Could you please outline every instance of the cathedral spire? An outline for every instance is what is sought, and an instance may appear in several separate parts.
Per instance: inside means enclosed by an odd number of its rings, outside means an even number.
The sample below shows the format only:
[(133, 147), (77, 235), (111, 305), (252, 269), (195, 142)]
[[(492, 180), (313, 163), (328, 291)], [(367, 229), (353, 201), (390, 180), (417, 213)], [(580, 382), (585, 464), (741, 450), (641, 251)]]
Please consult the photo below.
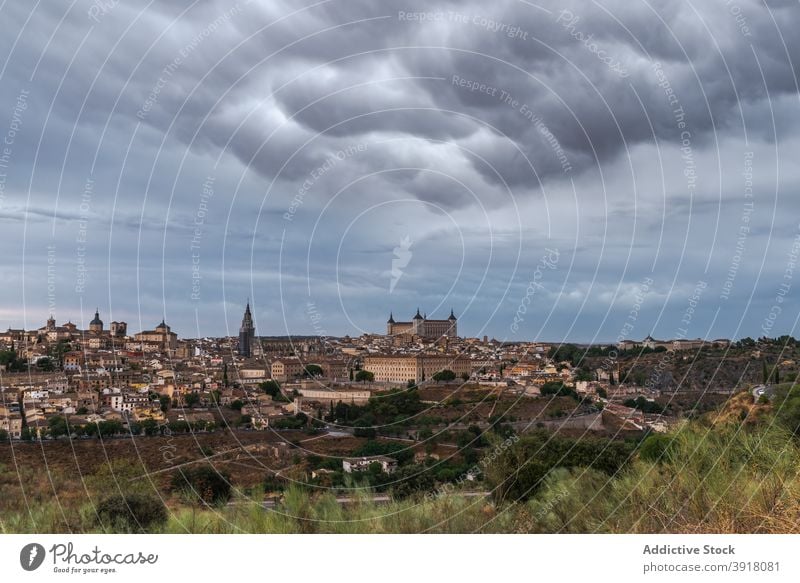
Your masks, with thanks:
[(255, 338), (255, 328), (249, 304), (249, 298), (248, 298), (239, 333), (239, 341), (238, 352), (240, 356), (247, 357), (252, 356), (252, 348)]

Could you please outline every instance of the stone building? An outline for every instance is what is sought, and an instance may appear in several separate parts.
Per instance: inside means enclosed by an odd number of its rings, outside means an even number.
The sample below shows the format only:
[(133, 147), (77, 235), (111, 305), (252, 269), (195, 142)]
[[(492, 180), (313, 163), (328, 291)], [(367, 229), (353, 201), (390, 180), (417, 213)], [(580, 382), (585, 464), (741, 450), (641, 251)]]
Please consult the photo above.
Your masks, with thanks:
[(449, 317), (444, 320), (429, 319), (425, 316), (421, 315), (418, 309), (411, 321), (403, 322), (399, 322), (395, 321), (391, 312), (387, 325), (387, 335), (393, 336), (404, 335), (418, 336), (424, 338), (434, 339), (442, 337), (457, 338), (457, 320), (452, 309)]
[(465, 374), (471, 374), (473, 365), (471, 359), (459, 355), (437, 354), (417, 354), (413, 355), (399, 354), (391, 354), (389, 355), (372, 355), (365, 357), (363, 367), (365, 371), (373, 372), (376, 382), (390, 382), (405, 383), (410, 380), (417, 382), (432, 379), (434, 374), (443, 370), (452, 370), (458, 378)]
[(253, 349), (255, 341), (255, 328), (248, 300), (241, 325), (239, 335), (238, 354), (243, 357), (250, 358), (253, 354)]

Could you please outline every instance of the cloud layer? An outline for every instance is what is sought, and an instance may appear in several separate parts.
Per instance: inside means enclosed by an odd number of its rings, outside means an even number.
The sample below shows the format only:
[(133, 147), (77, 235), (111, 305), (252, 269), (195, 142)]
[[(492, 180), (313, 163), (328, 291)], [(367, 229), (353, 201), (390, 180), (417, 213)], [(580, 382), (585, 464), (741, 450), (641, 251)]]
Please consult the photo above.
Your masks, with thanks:
[[(631, 336), (751, 336), (794, 332), (797, 302), (781, 303), (777, 323), (764, 330), (781, 285), (793, 285), (798, 220), (797, 121), (800, 11), (795, 2), (521, 2), (393, 2), (207, 2), (4, 4), (0, 40), (0, 135), (6, 140), (0, 204), (5, 284), (0, 292), (0, 325), (37, 326), (53, 310), (59, 320), (88, 321), (96, 304), (106, 316), (146, 329), (164, 317), (184, 336), (235, 333), (245, 298), (252, 297), (259, 334), (314, 333), (307, 304), (313, 303), (329, 335), (381, 330), (390, 309), (403, 318), (419, 307), (443, 318), (454, 307), (463, 333), (501, 338), (590, 341), (617, 339), (645, 277), (653, 280)], [(510, 327), (546, 249), (559, 250), (559, 265), (543, 274), (519, 331)], [(405, 238), (410, 257), (391, 293), (392, 261)], [(688, 325), (681, 325), (699, 281), (708, 284)]]

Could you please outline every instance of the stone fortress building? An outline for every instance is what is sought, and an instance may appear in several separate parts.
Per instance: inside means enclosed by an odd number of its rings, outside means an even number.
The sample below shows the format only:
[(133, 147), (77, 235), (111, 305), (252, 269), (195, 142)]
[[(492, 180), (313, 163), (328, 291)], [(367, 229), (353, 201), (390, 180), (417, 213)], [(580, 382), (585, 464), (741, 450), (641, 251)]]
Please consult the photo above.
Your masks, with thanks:
[(411, 321), (403, 322), (399, 322), (395, 321), (391, 312), (387, 324), (387, 335), (394, 336), (406, 335), (432, 339), (444, 337), (453, 338), (458, 338), (457, 325), (457, 320), (452, 309), (449, 317), (444, 320), (429, 319), (425, 316), (421, 315), (418, 307), (416, 314)]

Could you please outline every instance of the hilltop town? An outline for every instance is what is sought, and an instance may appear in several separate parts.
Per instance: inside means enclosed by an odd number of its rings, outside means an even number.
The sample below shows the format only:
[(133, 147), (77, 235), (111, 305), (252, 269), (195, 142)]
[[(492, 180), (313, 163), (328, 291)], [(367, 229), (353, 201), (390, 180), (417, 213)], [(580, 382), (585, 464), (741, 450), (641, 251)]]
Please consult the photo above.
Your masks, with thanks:
[[(442, 460), (444, 470), (464, 469), (489, 432), (505, 437), (536, 430), (600, 435), (617, 439), (664, 431), (680, 420), (713, 409), (738, 391), (749, 390), (758, 398), (770, 394), (770, 387), (796, 377), (795, 342), (746, 339), (735, 343), (724, 340), (621, 341), (617, 344), (584, 346), (527, 342), (510, 342), (458, 336), (458, 319), (452, 309), (447, 319), (432, 319), (418, 310), (409, 321), (397, 321), (391, 313), (384, 332), (354, 337), (302, 336), (257, 336), (248, 302), (237, 337), (182, 339), (163, 320), (152, 329), (129, 335), (127, 323), (114, 321), (107, 328), (98, 310), (85, 331), (70, 322), (58, 325), (52, 316), (37, 330), (10, 329), (0, 334), (0, 440), (21, 443), (95, 439), (104, 440), (171, 436), (246, 435), (248, 442), (264, 441), (298, 450), (293, 464), (282, 464), (276, 474), (298, 466), (309, 480), (341, 482), (343, 475), (367, 471), (374, 463), (387, 476), (408, 462), (421, 464)], [(298, 449), (297, 444), (307, 439), (313, 443)]]

